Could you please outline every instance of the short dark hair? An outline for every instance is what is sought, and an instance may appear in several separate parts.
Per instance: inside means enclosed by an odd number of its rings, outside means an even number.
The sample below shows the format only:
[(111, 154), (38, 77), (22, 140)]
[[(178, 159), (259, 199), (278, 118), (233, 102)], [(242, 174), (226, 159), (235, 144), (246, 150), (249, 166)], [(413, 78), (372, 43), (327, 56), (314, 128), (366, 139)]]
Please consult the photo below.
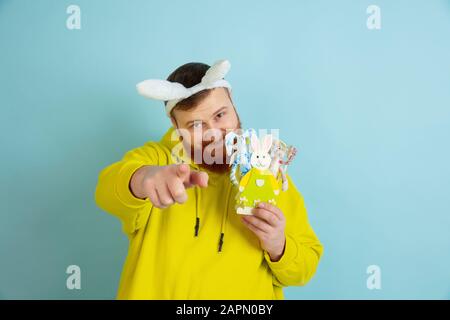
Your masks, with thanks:
[[(179, 67), (168, 76), (167, 80), (171, 82), (176, 82), (181, 83), (184, 87), (189, 88), (194, 86), (200, 83), (202, 78), (210, 67), (210, 66), (204, 63), (195, 62), (191, 62), (183, 65)], [(189, 97), (178, 102), (175, 107), (171, 110), (170, 114), (173, 118), (173, 109), (188, 110), (194, 107), (200, 103), (203, 99), (209, 95), (212, 89), (207, 89), (199, 92)], [(229, 93), (228, 89), (227, 91), (228, 95)], [(164, 103), (167, 104), (167, 101)]]

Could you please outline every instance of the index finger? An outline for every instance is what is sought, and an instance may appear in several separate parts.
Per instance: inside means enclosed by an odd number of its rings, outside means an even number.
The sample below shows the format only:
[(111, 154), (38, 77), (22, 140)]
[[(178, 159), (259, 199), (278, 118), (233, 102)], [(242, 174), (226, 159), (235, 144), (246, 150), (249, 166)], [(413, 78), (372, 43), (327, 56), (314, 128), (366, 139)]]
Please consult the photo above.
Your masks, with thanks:
[(202, 171), (192, 171), (190, 175), (189, 183), (192, 185), (197, 185), (200, 187), (207, 187), (208, 185), (208, 183), (209, 177), (207, 173)]

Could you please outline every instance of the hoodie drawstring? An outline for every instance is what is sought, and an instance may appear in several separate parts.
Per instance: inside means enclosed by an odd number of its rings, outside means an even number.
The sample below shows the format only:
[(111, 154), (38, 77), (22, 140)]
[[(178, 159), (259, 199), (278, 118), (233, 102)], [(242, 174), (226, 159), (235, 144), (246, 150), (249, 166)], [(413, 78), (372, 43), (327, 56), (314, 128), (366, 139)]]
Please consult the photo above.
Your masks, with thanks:
[(200, 191), (198, 186), (195, 187), (196, 205), (196, 217), (194, 230), (195, 230), (194, 236), (197, 237), (198, 235), (200, 224), (199, 212), (200, 198)]
[(231, 190), (231, 185), (229, 185), (227, 189), (226, 198), (226, 203), (223, 214), (222, 219), (220, 236), (219, 241), (218, 252), (221, 252), (224, 242), (224, 236), (225, 234), (228, 217), (228, 211), (229, 201)]
[[(221, 252), (223, 247), (224, 242), (224, 238), (227, 224), (228, 216), (228, 209), (231, 191), (232, 187), (229, 183), (228, 186), (226, 194), (226, 204), (223, 210), (222, 218), (221, 227), (218, 246), (218, 252)], [(194, 231), (194, 236), (197, 237), (199, 233), (200, 223), (200, 219), (199, 214), (200, 208), (201, 192), (200, 188), (197, 186), (195, 187), (196, 207), (196, 213)]]

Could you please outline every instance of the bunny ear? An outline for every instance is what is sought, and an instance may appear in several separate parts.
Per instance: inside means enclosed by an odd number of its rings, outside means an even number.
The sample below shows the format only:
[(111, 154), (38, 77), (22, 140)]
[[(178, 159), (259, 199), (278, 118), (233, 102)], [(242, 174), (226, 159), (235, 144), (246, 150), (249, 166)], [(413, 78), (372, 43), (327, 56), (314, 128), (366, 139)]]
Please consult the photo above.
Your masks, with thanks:
[(205, 84), (212, 83), (218, 80), (223, 79), (230, 69), (231, 65), (229, 61), (227, 60), (218, 60), (214, 65), (209, 68), (203, 77), (201, 81), (201, 82)]
[(268, 153), (272, 145), (272, 142), (273, 138), (271, 134), (266, 134), (263, 139), (261, 148), (264, 153)]
[(172, 82), (165, 80), (150, 79), (141, 82), (137, 84), (137, 90), (139, 94), (145, 97), (160, 100), (166, 101), (174, 99), (181, 99), (186, 97), (189, 95), (189, 91), (181, 84), (176, 82)]
[(253, 152), (258, 152), (259, 148), (259, 142), (257, 136), (255, 134), (251, 134), (251, 147)]

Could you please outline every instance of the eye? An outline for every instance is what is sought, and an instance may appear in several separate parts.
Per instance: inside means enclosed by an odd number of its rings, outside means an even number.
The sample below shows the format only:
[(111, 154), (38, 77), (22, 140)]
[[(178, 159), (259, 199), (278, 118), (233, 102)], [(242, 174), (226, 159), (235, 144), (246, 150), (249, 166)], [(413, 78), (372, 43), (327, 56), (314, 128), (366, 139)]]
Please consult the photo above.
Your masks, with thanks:
[(257, 155), (258, 160), (259, 158), (259, 156)]
[(225, 112), (223, 111), (219, 113), (215, 116), (219, 119), (222, 118), (225, 114)]
[(202, 124), (202, 122), (200, 121), (195, 121), (191, 126), (191, 128), (201, 128)]

